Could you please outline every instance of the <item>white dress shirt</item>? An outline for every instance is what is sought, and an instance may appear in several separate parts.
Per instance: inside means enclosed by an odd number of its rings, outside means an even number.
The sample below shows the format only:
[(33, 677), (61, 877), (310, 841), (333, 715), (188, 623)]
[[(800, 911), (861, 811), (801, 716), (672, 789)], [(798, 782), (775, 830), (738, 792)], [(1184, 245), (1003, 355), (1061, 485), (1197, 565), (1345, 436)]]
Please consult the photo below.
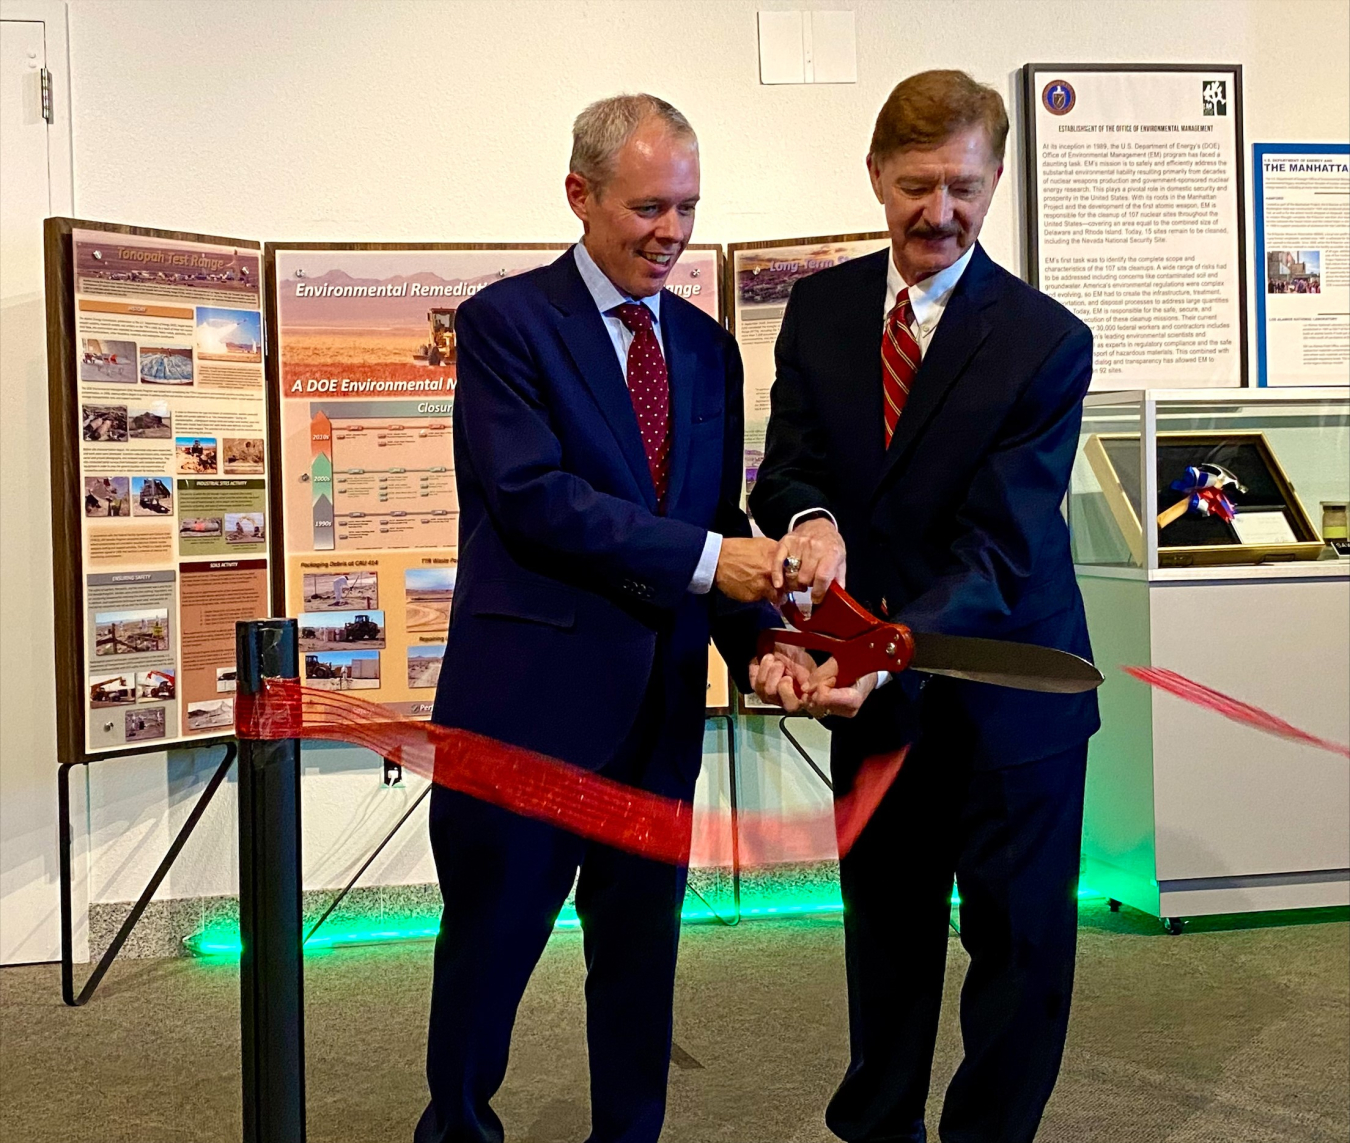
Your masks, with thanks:
[[(573, 255), (579, 272), (599, 310), (616, 353), (620, 368), (626, 380), (628, 354), (635, 336), (613, 311), (619, 304), (632, 303), (645, 305), (653, 315), (653, 329), (664, 354), (660, 315), (661, 292), (644, 298), (633, 298), (622, 293), (595, 262), (582, 241), (573, 246)], [(709, 531), (699, 560), (687, 590), (694, 594), (707, 594), (713, 585), (722, 539), (720, 534)]]

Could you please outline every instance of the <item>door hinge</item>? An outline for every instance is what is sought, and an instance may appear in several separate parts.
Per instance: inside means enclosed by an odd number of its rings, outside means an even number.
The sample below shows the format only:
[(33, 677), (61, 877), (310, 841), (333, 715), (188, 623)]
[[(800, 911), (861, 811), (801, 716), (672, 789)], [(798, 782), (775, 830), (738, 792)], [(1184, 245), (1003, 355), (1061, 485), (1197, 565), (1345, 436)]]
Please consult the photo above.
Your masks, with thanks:
[(41, 101), (41, 110), (44, 121), (50, 125), (53, 121), (51, 72), (44, 67), (40, 71)]

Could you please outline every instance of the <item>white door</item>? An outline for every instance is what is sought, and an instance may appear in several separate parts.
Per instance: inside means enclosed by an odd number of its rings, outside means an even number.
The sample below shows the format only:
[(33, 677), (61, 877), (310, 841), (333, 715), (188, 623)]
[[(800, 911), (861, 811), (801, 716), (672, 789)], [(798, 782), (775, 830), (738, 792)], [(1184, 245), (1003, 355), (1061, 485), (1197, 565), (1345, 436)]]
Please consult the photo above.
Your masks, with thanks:
[(59, 956), (59, 925), (52, 572), (42, 222), (53, 210), (49, 172), (49, 129), (42, 113), (41, 73), (46, 64), (43, 21), (1, 20), (0, 25), (0, 964), (53, 960)]

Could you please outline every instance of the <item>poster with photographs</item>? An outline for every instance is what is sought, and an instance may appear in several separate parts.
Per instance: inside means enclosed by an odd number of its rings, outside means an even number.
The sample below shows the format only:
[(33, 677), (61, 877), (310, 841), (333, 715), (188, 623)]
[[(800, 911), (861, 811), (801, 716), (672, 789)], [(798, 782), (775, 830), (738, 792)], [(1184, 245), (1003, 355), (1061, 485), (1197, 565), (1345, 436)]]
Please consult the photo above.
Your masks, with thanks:
[[(457, 361), (456, 314), (461, 303), (495, 281), (552, 262), (565, 246), (405, 246), (272, 243), (266, 249), (273, 319), (270, 374), (280, 431), (273, 460), (279, 506), (275, 582), (280, 604), (298, 620), (303, 682), (326, 689), (356, 691), (401, 717), (429, 717), (438, 683), (455, 586), (458, 528), (452, 435)], [(667, 287), (718, 318), (718, 250), (689, 248), (672, 272)], [(710, 673), (709, 706), (727, 706), (727, 673), (719, 661)], [(208, 521), (216, 514), (205, 509), (193, 515)], [(226, 544), (233, 526), (222, 518)]]
[[(729, 245), (726, 270), (731, 310), (731, 330), (738, 342), (744, 366), (745, 470), (744, 496), (748, 498), (762, 461), (770, 411), (770, 391), (775, 378), (774, 348), (791, 291), (796, 282), (819, 271), (889, 247), (887, 232), (869, 233), (736, 244)], [(778, 711), (778, 707), (762, 704), (753, 694), (741, 697), (742, 712)], [(879, 330), (884, 317), (879, 308), (877, 318)]]
[(57, 593), (70, 646), (62, 657), (62, 709), (80, 712), (81, 725), (63, 733), (63, 760), (229, 734), (233, 725), (234, 622), (268, 615), (266, 423), (259, 249), (254, 244), (53, 219), (48, 224), (50, 302), (67, 348), (50, 363), (55, 408), (67, 410), (64, 425), (53, 419), (53, 448), (71, 479), (57, 494)]
[(1258, 386), (1344, 385), (1350, 373), (1350, 144), (1266, 143), (1253, 146)]
[[(728, 291), (731, 307), (731, 330), (739, 345), (744, 366), (745, 468), (745, 497), (753, 487), (763, 453), (770, 410), (769, 395), (775, 376), (774, 348), (792, 287), (801, 279), (824, 269), (889, 246), (889, 236), (884, 232), (813, 238), (801, 238), (729, 245), (727, 259)], [(878, 328), (884, 315), (878, 314)]]
[(1065, 305), (1092, 329), (1094, 337), (1093, 389), (1242, 386), (1247, 383), (1241, 67), (1237, 66), (1163, 65), (1028, 64), (1022, 69), (1029, 281)]

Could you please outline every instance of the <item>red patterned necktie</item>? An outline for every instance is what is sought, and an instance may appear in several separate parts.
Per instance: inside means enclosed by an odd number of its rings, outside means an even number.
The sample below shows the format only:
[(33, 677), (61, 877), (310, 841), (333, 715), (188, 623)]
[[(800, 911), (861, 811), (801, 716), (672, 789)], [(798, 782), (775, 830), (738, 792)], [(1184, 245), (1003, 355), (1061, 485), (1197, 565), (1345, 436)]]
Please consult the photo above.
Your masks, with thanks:
[(907, 288), (899, 292), (894, 306), (887, 317), (881, 349), (883, 376), (883, 409), (886, 447), (890, 445), (900, 414), (906, 402), (921, 358), (920, 347), (911, 330), (912, 313)]
[(653, 316), (646, 304), (624, 303), (611, 310), (634, 336), (627, 357), (627, 384), (641, 434), (659, 510), (664, 511), (669, 475), (670, 440), (669, 385), (667, 365), (653, 327)]

